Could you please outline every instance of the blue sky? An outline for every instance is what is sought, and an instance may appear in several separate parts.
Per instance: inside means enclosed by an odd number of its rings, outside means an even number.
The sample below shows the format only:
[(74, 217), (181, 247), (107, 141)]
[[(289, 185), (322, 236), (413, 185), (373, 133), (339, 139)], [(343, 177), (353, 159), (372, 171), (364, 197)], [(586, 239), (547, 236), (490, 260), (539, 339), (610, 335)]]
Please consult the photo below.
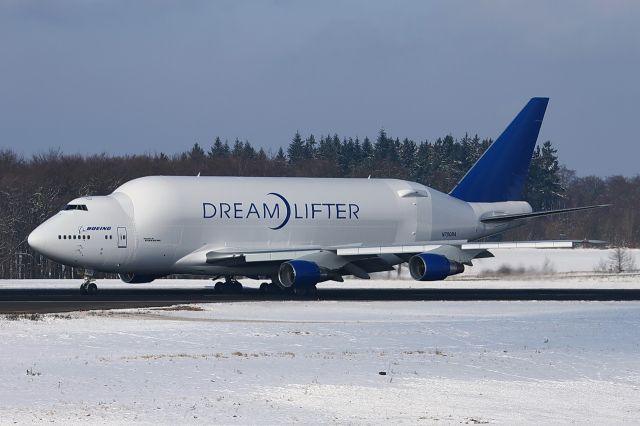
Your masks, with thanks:
[(373, 137), (382, 126), (393, 136), (430, 140), (446, 134), (478, 133), (481, 137), (496, 137), (531, 96), (547, 96), (551, 98), (540, 140), (552, 140), (559, 150), (561, 161), (581, 175), (638, 175), (640, 152), (637, 128), (640, 100), (640, 2), (632, 1), (314, 1), (178, 1), (71, 0), (65, 1), (5, 0), (0, 3), (0, 148), (10, 148), (27, 155), (59, 147), (67, 153), (113, 153), (178, 152), (189, 148), (195, 141), (208, 146), (216, 135), (230, 139), (241, 138), (272, 151), (288, 143), (294, 132)]

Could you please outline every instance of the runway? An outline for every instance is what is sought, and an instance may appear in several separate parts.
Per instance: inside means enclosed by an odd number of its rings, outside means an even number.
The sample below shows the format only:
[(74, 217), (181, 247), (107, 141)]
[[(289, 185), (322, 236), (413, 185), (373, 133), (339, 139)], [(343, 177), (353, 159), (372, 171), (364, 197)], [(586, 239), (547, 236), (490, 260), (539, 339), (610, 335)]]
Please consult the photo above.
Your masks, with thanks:
[[(264, 294), (253, 288), (248, 288), (239, 294), (220, 294), (209, 288), (187, 289), (102, 289), (95, 295), (82, 295), (77, 289), (21, 288), (21, 289), (0, 289), (0, 313), (47, 313), (107, 309), (157, 307), (193, 303), (210, 303), (301, 300), (295, 296), (287, 294)], [(302, 299), (311, 301), (449, 301), (640, 301), (640, 289), (459, 289), (371, 289), (320, 289), (313, 297)]]

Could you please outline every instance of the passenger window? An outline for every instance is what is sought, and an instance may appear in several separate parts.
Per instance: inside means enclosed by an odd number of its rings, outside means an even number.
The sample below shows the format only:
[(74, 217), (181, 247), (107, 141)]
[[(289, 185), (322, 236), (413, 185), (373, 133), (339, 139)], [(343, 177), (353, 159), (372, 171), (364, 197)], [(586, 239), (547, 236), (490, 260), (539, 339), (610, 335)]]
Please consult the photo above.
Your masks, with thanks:
[(88, 234), (87, 239), (90, 239), (90, 235), (89, 236)]
[(58, 235), (58, 239), (62, 239), (61, 235)]

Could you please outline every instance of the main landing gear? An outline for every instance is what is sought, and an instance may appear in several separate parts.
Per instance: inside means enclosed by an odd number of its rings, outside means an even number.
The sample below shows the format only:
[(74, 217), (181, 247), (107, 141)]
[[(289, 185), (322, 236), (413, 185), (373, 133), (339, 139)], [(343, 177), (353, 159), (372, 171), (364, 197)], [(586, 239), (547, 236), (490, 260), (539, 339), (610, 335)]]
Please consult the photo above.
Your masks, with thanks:
[(293, 294), (299, 297), (311, 297), (316, 295), (317, 289), (315, 285), (285, 287), (279, 284), (279, 282), (276, 277), (272, 282), (265, 282), (261, 283), (259, 288), (261, 293), (266, 294)]
[(281, 293), (285, 290), (283, 289), (273, 282), (264, 282), (260, 284), (259, 291), (264, 294), (279, 294)]
[(214, 289), (217, 293), (236, 294), (243, 292), (243, 287), (241, 283), (231, 277), (225, 277), (225, 281), (223, 282), (220, 281), (215, 283)]
[(316, 295), (317, 293), (317, 289), (315, 285), (309, 285), (305, 286), (294, 286), (293, 291), (294, 294), (299, 297), (312, 297)]

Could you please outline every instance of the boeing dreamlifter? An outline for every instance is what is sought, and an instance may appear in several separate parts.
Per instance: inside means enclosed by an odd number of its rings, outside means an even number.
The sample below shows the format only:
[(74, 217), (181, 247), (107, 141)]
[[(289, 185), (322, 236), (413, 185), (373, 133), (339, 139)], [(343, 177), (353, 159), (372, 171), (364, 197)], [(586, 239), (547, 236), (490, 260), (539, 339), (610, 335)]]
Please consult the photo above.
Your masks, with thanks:
[(392, 270), (395, 265), (408, 261), (411, 276), (417, 280), (442, 280), (451, 275), (461, 273), (474, 259), (493, 256), (487, 249), (502, 247), (572, 247), (575, 241), (553, 241), (506, 243), (484, 243), (477, 240), (514, 228), (535, 217), (597, 207), (592, 206), (550, 211), (534, 212), (527, 202), (519, 201), (549, 98), (533, 98), (448, 195), (415, 182), (392, 179), (353, 179), (174, 176), (151, 176), (128, 181), (108, 196), (90, 196), (73, 200), (61, 211), (35, 229), (27, 239), (31, 247), (54, 261), (86, 269), (81, 291), (94, 292), (98, 289), (92, 278), (94, 271), (117, 273), (127, 283), (144, 283), (171, 274), (196, 274), (226, 278), (215, 285), (217, 289), (242, 289), (235, 277), (268, 279), (261, 288), (290, 288), (301, 295), (314, 289), (317, 283), (329, 280), (342, 281), (346, 275), (367, 279), (370, 273)]

